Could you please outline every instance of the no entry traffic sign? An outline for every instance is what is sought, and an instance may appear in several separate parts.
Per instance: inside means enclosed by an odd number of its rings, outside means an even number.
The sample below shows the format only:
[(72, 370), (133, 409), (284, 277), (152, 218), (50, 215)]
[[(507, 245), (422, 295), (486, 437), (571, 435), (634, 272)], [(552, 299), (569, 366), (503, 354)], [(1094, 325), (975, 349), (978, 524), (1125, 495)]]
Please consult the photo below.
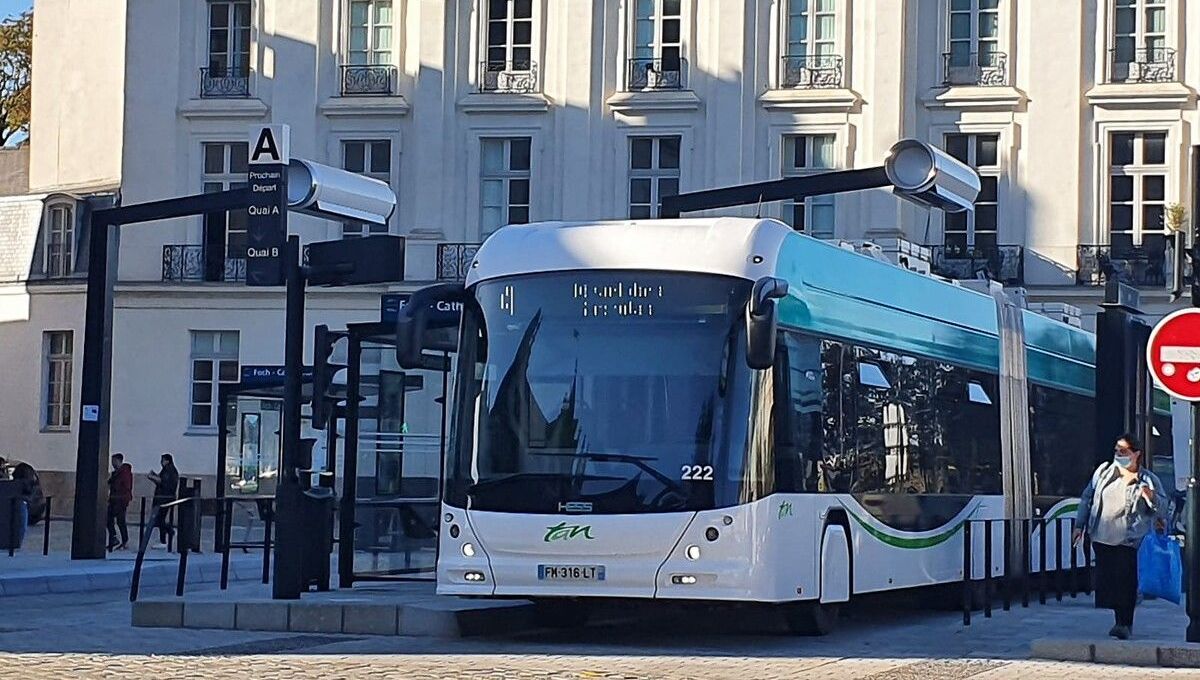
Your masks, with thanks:
[(1147, 347), (1147, 360), (1149, 368), (1159, 385), (1166, 391), (1177, 398), (1190, 401), (1200, 401), (1200, 308), (1189, 308), (1172, 313), (1161, 320), (1152, 330)]

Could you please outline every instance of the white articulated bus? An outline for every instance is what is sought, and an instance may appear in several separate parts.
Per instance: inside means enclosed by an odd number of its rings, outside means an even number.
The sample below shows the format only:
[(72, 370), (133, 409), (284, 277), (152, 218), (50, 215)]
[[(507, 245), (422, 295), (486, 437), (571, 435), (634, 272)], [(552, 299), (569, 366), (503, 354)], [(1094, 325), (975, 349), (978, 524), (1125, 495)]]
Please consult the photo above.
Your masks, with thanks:
[[(985, 295), (804, 236), (772, 219), (709, 218), (585, 223), (545, 223), (502, 228), (480, 246), (463, 287), (441, 285), (416, 294), (410, 317), (437, 297), (465, 302), (454, 374), (437, 577), (438, 593), (468, 596), (514, 596), (551, 604), (568, 598), (646, 598), (777, 603), (794, 630), (822, 634), (832, 626), (838, 606), (857, 594), (951, 583), (962, 579), (964, 523), (967, 519), (1057, 517), (1071, 513), (1093, 467), (1094, 339), (1089, 333), (1018, 308), (1001, 296)], [(996, 528), (994, 575), (1003, 570), (1003, 532)], [(975, 550), (983, 554), (982, 532), (976, 533)]]

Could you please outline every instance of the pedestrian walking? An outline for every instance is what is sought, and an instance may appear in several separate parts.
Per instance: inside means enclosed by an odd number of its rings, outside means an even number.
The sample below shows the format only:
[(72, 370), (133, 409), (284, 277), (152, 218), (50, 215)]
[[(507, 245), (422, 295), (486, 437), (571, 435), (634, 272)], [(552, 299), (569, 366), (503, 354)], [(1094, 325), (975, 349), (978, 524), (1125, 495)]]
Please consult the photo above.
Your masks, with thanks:
[(124, 454), (116, 453), (111, 457), (112, 471), (108, 479), (107, 527), (108, 539), (107, 546), (109, 552), (119, 549), (126, 549), (128, 542), (128, 531), (126, 521), (127, 508), (132, 500), (133, 480), (132, 465), (124, 461)]
[(1170, 497), (1169, 492), (1154, 473), (1142, 466), (1144, 454), (1136, 438), (1126, 433), (1117, 440), (1112, 461), (1105, 462), (1098, 467), (1081, 495), (1072, 545), (1077, 544), (1085, 534), (1090, 537), (1095, 555), (1095, 607), (1114, 610), (1115, 623), (1108, 635), (1123, 640), (1131, 638), (1138, 593), (1138, 548), (1152, 527), (1162, 530), (1169, 515)]
[(155, 485), (153, 508), (155, 513), (154, 524), (159, 530), (159, 543), (151, 547), (160, 548), (166, 548), (168, 536), (173, 535), (174, 531), (169, 519), (170, 509), (163, 506), (177, 499), (179, 482), (179, 473), (174, 464), (172, 453), (163, 453), (160, 459), (160, 471), (149, 473), (149, 478)]

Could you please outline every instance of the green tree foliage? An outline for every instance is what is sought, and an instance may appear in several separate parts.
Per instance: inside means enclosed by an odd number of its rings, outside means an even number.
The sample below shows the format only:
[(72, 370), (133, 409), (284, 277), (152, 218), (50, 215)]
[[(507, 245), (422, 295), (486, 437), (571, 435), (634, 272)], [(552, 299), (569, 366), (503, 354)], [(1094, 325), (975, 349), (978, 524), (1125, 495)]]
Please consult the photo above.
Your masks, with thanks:
[(26, 11), (20, 15), (9, 18), (0, 23), (0, 144), (5, 144), (16, 134), (28, 131), (30, 118), (33, 11)]

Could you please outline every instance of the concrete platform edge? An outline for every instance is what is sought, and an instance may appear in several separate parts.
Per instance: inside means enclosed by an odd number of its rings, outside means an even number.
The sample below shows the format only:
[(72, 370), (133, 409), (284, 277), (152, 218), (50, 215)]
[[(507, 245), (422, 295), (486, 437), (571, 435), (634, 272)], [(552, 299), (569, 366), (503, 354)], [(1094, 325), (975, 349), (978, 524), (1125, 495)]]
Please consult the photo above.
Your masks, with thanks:
[(1200, 644), (1177, 642), (1167, 643), (1149, 640), (1118, 641), (1114, 640), (1094, 641), (1053, 638), (1040, 638), (1031, 642), (1029, 658), (1061, 661), (1094, 663), (1104, 665), (1124, 665), (1178, 668), (1200, 668)]

